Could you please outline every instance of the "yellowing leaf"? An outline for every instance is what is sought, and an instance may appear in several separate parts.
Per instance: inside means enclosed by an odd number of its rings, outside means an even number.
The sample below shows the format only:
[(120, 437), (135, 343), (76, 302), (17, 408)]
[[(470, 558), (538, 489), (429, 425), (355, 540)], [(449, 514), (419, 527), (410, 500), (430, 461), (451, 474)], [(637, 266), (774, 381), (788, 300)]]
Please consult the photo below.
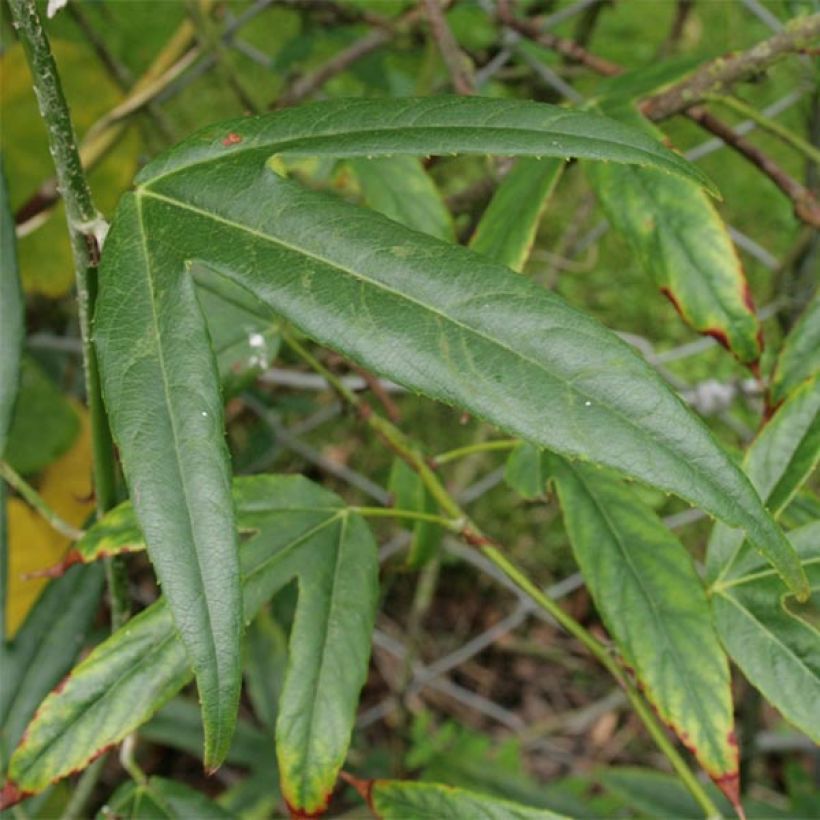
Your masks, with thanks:
[[(67, 537), (57, 532), (35, 511), (20, 499), (14, 498), (8, 500), (9, 556), (9, 582), (7, 620), (9, 636), (14, 634), (37, 599), (46, 583), (46, 579), (25, 578), (28, 574), (51, 566), (59, 562), (70, 542)], [(38, 490), (48, 505), (67, 522), (80, 527), (93, 509), (91, 470), (91, 443), (88, 413), (78, 405), (74, 406), (81, 420), (81, 431), (71, 448), (43, 471)]]

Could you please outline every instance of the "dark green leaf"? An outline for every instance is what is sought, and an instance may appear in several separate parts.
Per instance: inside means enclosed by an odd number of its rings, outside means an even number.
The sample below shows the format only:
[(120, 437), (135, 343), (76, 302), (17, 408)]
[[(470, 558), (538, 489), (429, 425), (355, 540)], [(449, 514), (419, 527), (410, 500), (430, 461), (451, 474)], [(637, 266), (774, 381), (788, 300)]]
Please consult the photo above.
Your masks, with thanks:
[[(195, 757), (201, 757), (203, 746), (203, 733), (199, 705), (193, 700), (180, 696), (172, 699), (146, 723), (140, 727), (139, 734), (140, 738), (158, 744), (183, 751)], [(272, 737), (268, 737), (265, 733), (240, 717), (226, 760), (227, 764), (251, 769), (266, 760), (275, 762), (275, 749)]]
[(371, 208), (408, 227), (448, 241), (455, 240), (452, 220), (436, 187), (418, 159), (409, 155), (368, 159), (356, 158), (348, 161), (361, 186), (365, 203)]
[(520, 159), (503, 180), (491, 200), (470, 241), (470, 247), (477, 252), (503, 264), (518, 272), (522, 271), (534, 242), (539, 222), (548, 201), (562, 173), (565, 163), (560, 159), (542, 160), (524, 157)]
[(107, 802), (107, 809), (97, 814), (98, 820), (106, 820), (112, 816), (126, 820), (210, 820), (229, 820), (233, 816), (203, 794), (182, 783), (159, 777), (152, 777), (144, 783), (140, 784), (130, 781), (122, 785)]
[(73, 569), (47, 585), (12, 641), (0, 645), (0, 763), (7, 760), (43, 698), (67, 673), (84, 643), (99, 605), (104, 573), (101, 565)]
[[(438, 508), (420, 478), (417, 472), (412, 469), (401, 459), (395, 459), (392, 465), (388, 485), (394, 507), (424, 513), (436, 513)], [(418, 521), (414, 523), (407, 522), (412, 529), (412, 537), (407, 559), (407, 567), (416, 569), (423, 565), (437, 553), (444, 534), (442, 528), (430, 522)]]
[(542, 450), (526, 442), (520, 442), (511, 452), (506, 462), (504, 475), (506, 483), (515, 491), (525, 499), (532, 500), (545, 496), (548, 474)]
[(816, 741), (820, 743), (820, 642), (817, 637), (820, 624), (820, 520), (790, 532), (793, 544), (803, 558), (813, 593), (808, 602), (800, 604), (792, 596), (784, 595), (773, 573), (760, 561), (745, 564), (745, 574), (717, 581), (712, 590), (712, 606), (720, 637), (733, 659), (747, 677), (786, 718)]
[(733, 732), (733, 714), (728, 663), (714, 628), (705, 591), (688, 553), (660, 519), (621, 483), (598, 470), (549, 457), (550, 472), (555, 482), (575, 555), (597, 607), (626, 664), (635, 674), (645, 695), (716, 782), (726, 784), (738, 778), (738, 754)]
[[(181, 282), (186, 258), (206, 257), (210, 266), (225, 273), (319, 341), (336, 348), (367, 367), (431, 397), (460, 406), (538, 444), (573, 457), (601, 462), (690, 500), (722, 519), (746, 527), (793, 587), (805, 593), (805, 580), (785, 538), (765, 511), (747, 479), (697, 420), (635, 351), (605, 329), (552, 294), (465, 249), (442, 243), (330, 196), (309, 190), (249, 163), (243, 155), (220, 163), (219, 185), (214, 185), (214, 169), (207, 163), (159, 179), (126, 200), (112, 231), (162, 237), (167, 225), (175, 225), (173, 252), (177, 260), (164, 259), (161, 275)], [(143, 375), (130, 365), (133, 355), (122, 349), (101, 355), (104, 374), (135, 407)], [(112, 284), (98, 311), (99, 333), (108, 339), (120, 334), (118, 284)], [(174, 304), (176, 322), (182, 324), (180, 303)], [(258, 202), (277, 203), (261, 210)], [(130, 389), (119, 383), (124, 373)]]
[(33, 359), (24, 356), (22, 362), (19, 391), (15, 405), (4, 458), (21, 474), (36, 473), (67, 451), (79, 433), (80, 426), (77, 414), (60, 390)]
[(253, 705), (256, 718), (273, 734), (284, 682), (284, 677), (288, 659), (287, 636), (284, 630), (267, 609), (263, 608), (255, 618), (246, 634), (245, 671), (248, 694)]
[(683, 319), (697, 331), (714, 336), (746, 364), (758, 361), (761, 351), (758, 323), (740, 261), (724, 224), (711, 201), (698, 186), (689, 181), (648, 169), (599, 163), (589, 166), (588, 174), (599, 200), (611, 223), (628, 241), (641, 265), (658, 287), (673, 303)]
[(159, 181), (163, 176), (231, 155), (243, 154), (261, 161), (272, 155), (354, 157), (459, 153), (484, 155), (491, 154), (554, 157), (581, 157), (651, 166), (694, 180), (714, 190), (703, 172), (637, 129), (599, 115), (526, 101), (443, 96), (430, 98), (368, 99), (331, 100), (286, 110), (273, 115), (242, 118), (209, 126), (146, 166), (135, 179), (140, 184)]
[[(744, 469), (773, 515), (779, 515), (817, 465), (820, 454), (820, 375), (795, 390), (766, 424), (750, 446), (744, 458)], [(744, 533), (718, 522), (713, 529), (707, 549), (707, 576), (710, 580), (738, 577), (746, 572), (749, 565), (757, 563), (757, 556), (749, 544), (744, 541)]]
[(785, 340), (772, 377), (771, 390), (771, 402), (776, 405), (784, 400), (798, 386), (807, 379), (816, 375), (820, 370), (820, 289), (807, 306)]
[[(347, 750), (360, 688), (366, 676), (377, 593), (377, 557), (375, 541), (361, 518), (348, 513), (337, 496), (298, 476), (256, 476), (236, 479), (233, 494), (240, 529), (256, 533), (241, 548), (244, 615), (250, 621), (266, 601), (294, 577), (299, 581), (299, 597), (289, 647), (290, 656), (276, 727), (277, 749), (286, 800), (296, 809), (313, 812), (327, 801)], [(101, 644), (73, 671), (65, 686), (47, 697), (12, 759), (9, 776), (21, 790), (34, 792), (88, 763), (101, 749), (117, 742), (147, 720), (190, 679), (191, 671), (185, 649), (164, 600), (158, 601)], [(116, 511), (119, 530), (125, 529), (126, 506)]]
[(20, 362), (24, 330), (24, 305), (17, 264), (15, 230), (4, 171), (0, 162), (0, 458), (4, 456), (5, 447), (18, 387)]
[(377, 780), (372, 782), (369, 793), (369, 800), (377, 816), (386, 820), (463, 820), (467, 818), (481, 818), (485, 820), (548, 820), (562, 817), (545, 809), (537, 809), (474, 792), (438, 784), (392, 780)]
[[(146, 237), (138, 214), (139, 200), (128, 198), (119, 212), (121, 229), (108, 234), (105, 256), (127, 275), (110, 276), (103, 264), (97, 314), (97, 344), (112, 431), (122, 454), (123, 468), (157, 574), (196, 674), (205, 730), (205, 763), (208, 768), (219, 766), (229, 747), (235, 720), (241, 682), (240, 642), (242, 625), (239, 564), (230, 491), (230, 476), (218, 375), (192, 277), (173, 275), (176, 265), (168, 260), (168, 246)], [(177, 231), (171, 226), (170, 240)]]

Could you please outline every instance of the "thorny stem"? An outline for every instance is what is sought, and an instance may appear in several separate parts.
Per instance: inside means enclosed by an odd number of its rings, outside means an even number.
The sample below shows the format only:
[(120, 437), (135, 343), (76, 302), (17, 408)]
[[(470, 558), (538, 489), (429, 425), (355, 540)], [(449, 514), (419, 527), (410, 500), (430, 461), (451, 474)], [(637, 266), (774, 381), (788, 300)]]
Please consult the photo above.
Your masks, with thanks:
[(0, 461), (0, 476), (17, 491), (19, 495), (47, 521), (54, 530), (74, 541), (78, 540), (84, 535), (84, 531), (75, 527), (63, 520), (21, 476), (5, 461)]
[[(104, 237), (105, 223), (95, 208), (77, 148), (76, 137), (50, 45), (33, 0), (9, 0), (13, 25), (23, 46), (30, 67), (41, 116), (47, 128), (50, 151), (54, 161), (58, 186), (63, 196), (74, 262), (79, 321), (82, 342), (86, 392), (91, 423), (92, 455), (95, 493), (98, 517), (116, 503), (116, 473), (111, 435), (102, 399), (97, 362), (90, 335), (90, 319), (96, 294), (99, 249)], [(113, 621), (117, 621), (128, 608), (127, 593), (116, 583), (108, 560), (107, 569)]]
[(287, 331), (283, 331), (283, 339), (305, 362), (326, 379), (342, 398), (355, 408), (364, 422), (383, 439), (387, 446), (408, 463), (417, 473), (450, 522), (461, 522), (459, 534), (467, 543), (476, 548), (542, 609), (556, 620), (566, 631), (579, 640), (624, 689), (634, 710), (659, 748), (667, 758), (684, 785), (709, 817), (720, 817), (720, 812), (670, 740), (635, 687), (603, 644), (540, 589), (504, 554), (496, 543), (480, 531), (445, 488), (422, 455), (417, 445), (393, 424), (377, 414)]

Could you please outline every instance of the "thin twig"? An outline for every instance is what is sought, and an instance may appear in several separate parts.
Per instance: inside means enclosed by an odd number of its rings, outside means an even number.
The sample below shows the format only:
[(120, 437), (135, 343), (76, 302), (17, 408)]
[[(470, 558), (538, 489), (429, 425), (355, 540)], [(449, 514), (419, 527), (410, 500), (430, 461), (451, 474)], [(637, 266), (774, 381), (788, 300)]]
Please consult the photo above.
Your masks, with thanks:
[(686, 110), (686, 116), (723, 140), (726, 145), (747, 159), (773, 181), (793, 203), (795, 215), (805, 223), (820, 229), (820, 204), (811, 191), (784, 171), (778, 164), (736, 132), (728, 125), (698, 105)]
[(0, 476), (56, 531), (74, 541), (78, 540), (84, 535), (84, 531), (75, 527), (62, 519), (42, 498), (33, 487), (26, 482), (13, 468), (7, 461), (0, 461)]
[(557, 53), (569, 60), (583, 65), (602, 76), (613, 76), (621, 73), (623, 69), (619, 65), (592, 54), (576, 42), (543, 30), (537, 21), (531, 20), (526, 20), (515, 17), (510, 8), (509, 0), (498, 0), (498, 17), (504, 25), (536, 43)]
[(431, 32), (447, 68), (453, 88), (460, 95), (471, 95), (475, 93), (475, 87), (474, 68), (470, 59), (461, 49), (446, 20), (440, 0), (423, 0), (425, 12)]
[(654, 121), (665, 119), (703, 101), (710, 95), (727, 93), (735, 84), (759, 75), (782, 58), (790, 54), (799, 53), (815, 44), (820, 34), (820, 13), (797, 18), (790, 22), (784, 30), (744, 52), (710, 61), (688, 77), (664, 91), (649, 97), (640, 106), (645, 116)]
[(375, 29), (356, 41), (347, 48), (339, 52), (318, 68), (294, 81), (292, 85), (282, 92), (271, 108), (280, 109), (300, 103), (324, 86), (328, 81), (371, 53), (377, 50), (391, 41), (397, 32), (407, 25), (411, 25), (419, 19), (420, 13), (417, 8), (403, 14), (391, 27), (383, 26)]

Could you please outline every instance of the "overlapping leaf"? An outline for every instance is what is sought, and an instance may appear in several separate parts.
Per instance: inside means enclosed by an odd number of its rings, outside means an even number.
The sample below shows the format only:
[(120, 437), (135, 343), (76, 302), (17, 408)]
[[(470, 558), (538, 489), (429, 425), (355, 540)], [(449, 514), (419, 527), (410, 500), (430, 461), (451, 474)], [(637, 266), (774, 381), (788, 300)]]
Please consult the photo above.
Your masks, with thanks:
[(18, 272), (14, 225), (4, 171), (0, 164), (0, 458), (4, 456), (7, 434), (10, 426), (18, 384), (23, 335), (24, 311), (22, 292)]
[(702, 181), (700, 172), (641, 132), (596, 115), (513, 101), (435, 98), (424, 100), (340, 101), (222, 124), (204, 130), (141, 171), (136, 192), (124, 197), (110, 232), (101, 266), (96, 339), (111, 422), (148, 547), (195, 669), (203, 707), (208, 765), (217, 765), (229, 744), (239, 686), (240, 593), (216, 367), (188, 268), (195, 260), (233, 280), (310, 335), (380, 373), (432, 397), (461, 406), (523, 436), (576, 457), (601, 461), (678, 494), (748, 531), (796, 590), (805, 591), (805, 580), (787, 542), (760, 505), (752, 488), (706, 431), (630, 348), (562, 301), (473, 253), (415, 232), (368, 211), (281, 179), (264, 164), (271, 154), (356, 156), (456, 151), (598, 158), (644, 164)]
[(183, 784), (162, 777), (152, 777), (143, 783), (127, 782), (121, 786), (107, 802), (107, 811), (102, 811), (96, 816), (101, 820), (114, 816), (123, 820), (189, 820), (193, 818), (200, 820), (228, 820), (233, 816), (203, 794)]
[[(744, 468), (763, 500), (775, 516), (781, 512), (816, 466), (820, 457), (820, 375), (802, 385), (780, 407), (751, 444), (744, 458)], [(757, 562), (756, 554), (744, 539), (744, 533), (718, 522), (713, 529), (708, 545), (706, 566), (708, 579), (736, 578), (745, 573), (749, 566)]]
[(470, 247), (477, 252), (508, 266), (518, 272), (522, 271), (533, 244), (540, 219), (548, 200), (559, 180), (565, 164), (561, 159), (544, 160), (522, 157), (505, 177), (491, 200), (470, 241)]
[(573, 549), (595, 603), (626, 664), (633, 670), (643, 691), (663, 721), (670, 725), (714, 780), (737, 802), (738, 754), (733, 732), (733, 714), (728, 663), (713, 625), (705, 591), (688, 553), (656, 515), (619, 481), (588, 466), (574, 465), (551, 455), (547, 461), (560, 501)]
[(451, 217), (435, 185), (418, 158), (410, 156), (367, 158), (355, 158), (348, 161), (359, 182), (366, 205), (407, 226), (444, 240), (454, 241), (455, 236)]
[(541, 808), (534, 808), (471, 791), (434, 783), (384, 780), (377, 780), (369, 784), (368, 799), (376, 816), (385, 820), (422, 820), (426, 818), (433, 820), (461, 820), (465, 818), (484, 818), (488, 820), (549, 820), (562, 816)]
[(783, 401), (791, 392), (804, 381), (820, 372), (820, 290), (817, 291), (786, 338), (772, 377), (770, 396), (772, 404), (776, 405)]
[(683, 319), (698, 332), (714, 336), (744, 363), (757, 362), (761, 352), (759, 326), (740, 261), (725, 226), (711, 201), (700, 187), (687, 180), (659, 173), (651, 169), (597, 163), (589, 167), (588, 174), (600, 202), (610, 222), (628, 241), (639, 263), (660, 289), (673, 303)]
[[(401, 509), (425, 513), (435, 513), (438, 509), (417, 472), (413, 471), (403, 460), (396, 458), (392, 464), (388, 486), (394, 506)], [(418, 568), (424, 564), (438, 552), (444, 533), (440, 526), (427, 521), (417, 521), (411, 524), (412, 534), (407, 560), (408, 568)]]
[[(101, 565), (70, 570), (65, 576), (48, 584), (12, 641), (0, 643), (0, 759), (4, 763), (18, 742), (41, 701), (68, 671), (82, 647), (98, 607), (103, 583), (103, 571)], [(6, 606), (6, 600), (0, 600), (0, 606)]]
[[(346, 752), (359, 693), (366, 674), (376, 599), (377, 559), (373, 537), (360, 517), (348, 514), (337, 497), (300, 477), (267, 476), (236, 479), (234, 496), (240, 527), (257, 533), (241, 546), (244, 614), (249, 620), (279, 588), (295, 577), (299, 584), (299, 598), (290, 644), (290, 658), (275, 731), (284, 795), (295, 810), (315, 811), (327, 800)], [(164, 600), (159, 600), (100, 645), (73, 671), (62, 687), (47, 697), (11, 760), (9, 777), (21, 792), (35, 792), (85, 764), (102, 749), (118, 741), (149, 718), (192, 677), (187, 654)], [(126, 508), (121, 508), (115, 516), (120, 534), (126, 529)], [(105, 528), (106, 518), (95, 526)]]
[(784, 716), (816, 741), (820, 743), (820, 641), (818, 637), (818, 599), (820, 595), (820, 522), (816, 521), (790, 533), (790, 538), (800, 554), (813, 591), (813, 597), (804, 605), (783, 592), (771, 570), (759, 560), (747, 562), (744, 574), (717, 583), (713, 588), (712, 605), (720, 637), (732, 657), (746, 676)]

